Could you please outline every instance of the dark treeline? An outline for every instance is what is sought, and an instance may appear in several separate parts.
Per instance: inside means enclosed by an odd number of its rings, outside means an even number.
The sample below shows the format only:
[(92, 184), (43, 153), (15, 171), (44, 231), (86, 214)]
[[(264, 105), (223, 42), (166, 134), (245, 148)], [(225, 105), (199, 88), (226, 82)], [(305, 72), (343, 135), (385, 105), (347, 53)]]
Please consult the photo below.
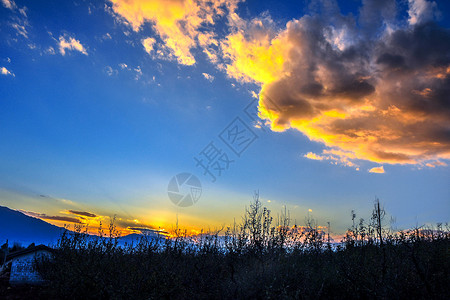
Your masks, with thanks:
[(368, 221), (358, 220), (352, 212), (353, 223), (340, 244), (332, 243), (326, 228), (321, 228), (311, 219), (306, 219), (306, 226), (290, 226), (288, 214), (284, 213), (274, 222), (269, 210), (263, 207), (256, 194), (254, 200), (246, 210), (241, 222), (221, 231), (192, 237), (176, 228), (174, 238), (159, 240), (144, 235), (136, 245), (119, 246), (114, 226), (109, 227), (109, 236), (91, 240), (81, 226), (74, 232), (67, 231), (61, 238), (53, 258), (37, 263), (38, 270), (49, 284), (38, 291), (42, 297), (64, 299), (98, 299), (449, 299), (450, 235), (448, 226), (439, 224), (433, 229), (417, 228), (406, 231), (393, 232), (383, 226), (384, 212), (378, 200)]

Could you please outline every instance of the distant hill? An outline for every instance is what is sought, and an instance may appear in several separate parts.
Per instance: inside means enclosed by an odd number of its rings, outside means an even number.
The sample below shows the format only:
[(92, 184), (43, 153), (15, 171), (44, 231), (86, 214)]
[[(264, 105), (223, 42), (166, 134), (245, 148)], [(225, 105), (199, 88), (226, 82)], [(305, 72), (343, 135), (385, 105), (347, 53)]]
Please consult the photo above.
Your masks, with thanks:
[(148, 242), (157, 242), (162, 243), (165, 239), (165, 237), (161, 235), (154, 234), (150, 234), (144, 235), (146, 234), (140, 234), (135, 233), (127, 235), (126, 235), (119, 238), (118, 241), (120, 246), (125, 246), (126, 244), (131, 245), (129, 244), (137, 245), (140, 241), (143, 236)]
[(60, 227), (50, 224), (40, 219), (28, 216), (18, 211), (10, 209), (6, 207), (0, 206), (0, 244), (5, 243), (7, 239), (11, 247), (15, 241), (23, 246), (27, 246), (32, 243), (38, 244), (51, 245), (56, 243), (64, 229)]

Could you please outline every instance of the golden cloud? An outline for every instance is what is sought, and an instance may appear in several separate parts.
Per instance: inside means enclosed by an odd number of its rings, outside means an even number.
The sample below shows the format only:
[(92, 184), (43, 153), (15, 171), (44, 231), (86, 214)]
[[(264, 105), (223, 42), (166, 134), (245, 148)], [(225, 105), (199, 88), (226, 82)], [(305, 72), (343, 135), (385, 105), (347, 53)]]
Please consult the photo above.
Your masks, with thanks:
[(198, 0), (110, 0), (112, 3), (112, 9), (118, 15), (137, 32), (147, 22), (151, 23), (153, 28), (162, 40), (163, 45), (160, 51), (168, 50), (171, 55), (175, 56), (180, 64), (187, 65), (193, 65), (196, 61), (191, 51), (200, 44), (210, 56), (214, 59), (214, 54), (209, 45), (217, 44), (214, 34), (210, 32), (205, 35), (205, 28), (214, 24), (214, 19), (225, 15), (225, 9), (230, 11), (235, 9), (237, 4), (238, 0), (220, 0), (216, 1)]
[(309, 152), (305, 155), (303, 156), (309, 159), (316, 160), (323, 160), (326, 158), (324, 157), (311, 152)]
[(380, 167), (374, 167), (369, 170), (370, 173), (377, 173), (381, 174), (385, 173), (385, 171), (383, 166), (378, 166)]
[(225, 59), (231, 61), (226, 67), (227, 75), (243, 82), (260, 82), (267, 83), (272, 82), (283, 76), (284, 71), (283, 67), (286, 53), (290, 50), (286, 48), (286, 45), (282, 45), (282, 40), (276, 39), (271, 40), (267, 35), (256, 40), (249, 40), (245, 37), (243, 32), (238, 32), (228, 36), (226, 40), (222, 43), (222, 49)]

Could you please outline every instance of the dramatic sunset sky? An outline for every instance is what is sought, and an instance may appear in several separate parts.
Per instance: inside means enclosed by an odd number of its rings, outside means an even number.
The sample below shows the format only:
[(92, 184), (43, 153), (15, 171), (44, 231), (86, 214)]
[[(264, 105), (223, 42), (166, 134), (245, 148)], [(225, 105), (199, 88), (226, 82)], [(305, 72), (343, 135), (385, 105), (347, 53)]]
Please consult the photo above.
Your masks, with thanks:
[[(335, 234), (342, 233), (351, 223), (350, 212), (353, 208), (359, 217), (369, 218), (374, 199), (378, 197), (394, 221), (393, 228), (403, 229), (418, 225), (450, 221), (450, 2), (417, 0), (308, 1), (172, 0), (40, 1), (0, 0), (0, 204), (57, 225), (109, 223), (109, 218), (115, 215), (120, 229), (140, 228), (169, 230), (178, 221), (180, 226), (191, 229), (215, 229), (239, 220), (254, 191), (259, 190), (262, 202), (276, 215), (286, 205), (294, 222), (302, 225), (308, 213), (324, 225), (329, 221)], [(202, 195), (193, 206), (178, 207), (168, 197), (168, 184), (172, 177), (182, 172), (193, 173), (202, 183)]]

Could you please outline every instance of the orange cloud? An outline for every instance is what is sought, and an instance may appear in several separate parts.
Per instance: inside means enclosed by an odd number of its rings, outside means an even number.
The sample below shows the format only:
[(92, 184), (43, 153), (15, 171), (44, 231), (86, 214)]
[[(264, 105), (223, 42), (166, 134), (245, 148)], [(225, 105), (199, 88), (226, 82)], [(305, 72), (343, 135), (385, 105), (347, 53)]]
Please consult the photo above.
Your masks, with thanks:
[(381, 174), (385, 173), (384, 167), (382, 166), (378, 166), (380, 167), (374, 167), (369, 170), (367, 170), (371, 173), (377, 173)]
[(282, 131), (292, 128), (300, 131), (313, 141), (319, 142), (328, 147), (322, 154), (309, 153), (304, 156), (309, 159), (324, 160), (357, 168), (356, 160), (365, 160), (386, 164), (423, 164), (450, 158), (450, 106), (448, 100), (450, 81), (450, 62), (446, 54), (450, 52), (450, 32), (432, 23), (416, 23), (403, 28), (385, 30), (381, 36), (378, 30), (372, 37), (370, 32), (359, 32), (352, 19), (334, 12), (335, 21), (332, 25), (328, 19), (307, 15), (298, 20), (288, 22), (285, 29), (276, 33), (262, 21), (257, 19), (246, 22), (234, 16), (236, 28), (221, 44), (225, 63), (224, 68), (229, 76), (243, 82), (255, 82), (261, 85), (259, 101), (259, 116), (267, 121), (273, 131)]
[(438, 161), (433, 161), (435, 162), (430, 162), (425, 164), (427, 167), (434, 168), (438, 166), (446, 166), (448, 165), (444, 162)]
[(89, 55), (88, 54), (85, 48), (80, 42), (80, 41), (72, 37), (67, 37), (60, 36), (59, 39), (59, 49), (61, 54), (64, 55), (66, 54), (66, 50), (77, 51), (78, 51), (85, 55)]

